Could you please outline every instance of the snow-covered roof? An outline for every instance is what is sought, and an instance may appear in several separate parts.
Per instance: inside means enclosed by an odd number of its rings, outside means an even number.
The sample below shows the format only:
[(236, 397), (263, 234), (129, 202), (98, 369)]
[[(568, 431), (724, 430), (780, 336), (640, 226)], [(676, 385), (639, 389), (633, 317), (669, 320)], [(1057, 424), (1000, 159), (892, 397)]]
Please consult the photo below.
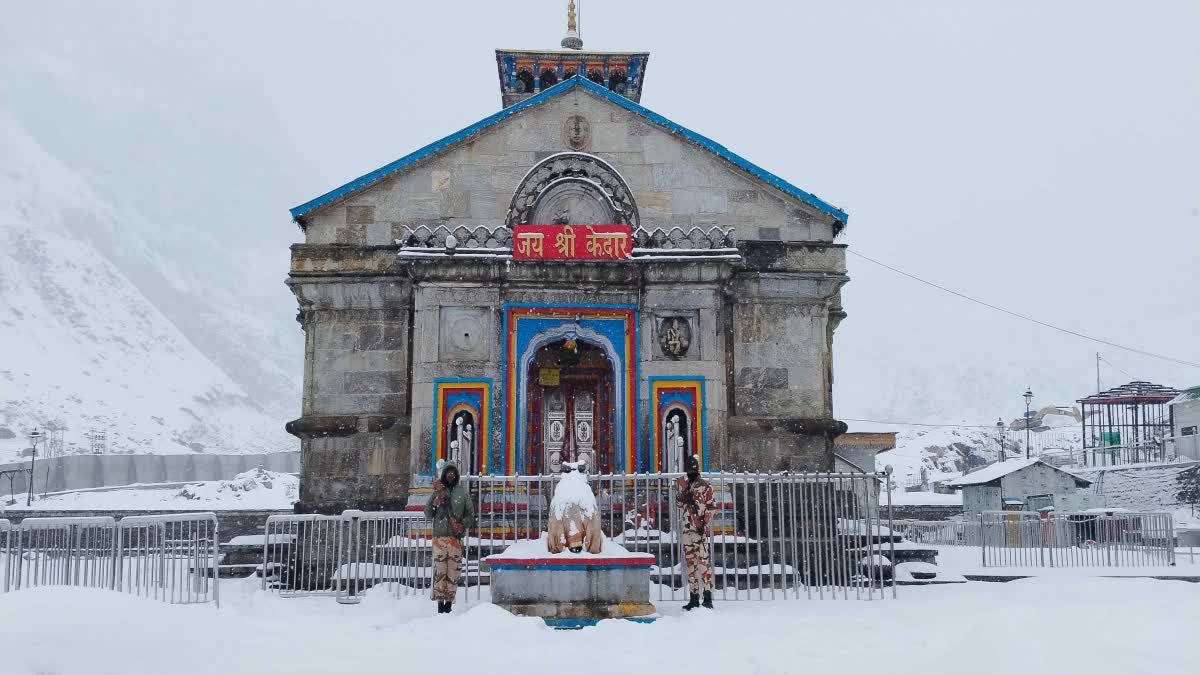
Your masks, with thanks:
[(1030, 458), (993, 463), (979, 470), (944, 483), (944, 485), (951, 487), (961, 487), (969, 485), (978, 485), (990, 483), (1010, 474), (1038, 464), (1042, 464), (1052, 469), (1069, 475), (1076, 480), (1077, 484), (1083, 487), (1090, 486), (1091, 482), (1076, 475), (1045, 462), (1038, 458)]
[(302, 224), (305, 217), (320, 208), (365, 188), (471, 138), (507, 118), (578, 88), (591, 92), (710, 152), (754, 177), (836, 219), (835, 233), (845, 226), (849, 216), (844, 211), (750, 162), (716, 142), (668, 119), (619, 94), (580, 76), (567, 79), (482, 120), (358, 178), (323, 195), (291, 209), (292, 219)]
[(1200, 400), (1200, 386), (1195, 386), (1184, 390), (1170, 402), (1170, 405), (1181, 403), (1188, 401)]

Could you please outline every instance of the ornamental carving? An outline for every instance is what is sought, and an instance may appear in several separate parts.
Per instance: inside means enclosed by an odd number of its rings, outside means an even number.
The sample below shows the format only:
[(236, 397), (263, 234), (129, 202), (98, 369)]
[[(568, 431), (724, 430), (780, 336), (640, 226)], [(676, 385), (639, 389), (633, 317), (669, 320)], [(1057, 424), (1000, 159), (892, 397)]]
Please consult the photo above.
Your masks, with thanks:
[(596, 156), (580, 152), (567, 152), (550, 156), (532, 168), (519, 185), (510, 204), (505, 225), (524, 224), (627, 224), (636, 229), (639, 221), (636, 205), (626, 182), (613, 167)]
[(692, 338), (692, 333), (689, 320), (684, 317), (668, 317), (662, 319), (659, 324), (657, 334), (660, 350), (664, 355), (674, 359), (683, 358), (688, 352)]

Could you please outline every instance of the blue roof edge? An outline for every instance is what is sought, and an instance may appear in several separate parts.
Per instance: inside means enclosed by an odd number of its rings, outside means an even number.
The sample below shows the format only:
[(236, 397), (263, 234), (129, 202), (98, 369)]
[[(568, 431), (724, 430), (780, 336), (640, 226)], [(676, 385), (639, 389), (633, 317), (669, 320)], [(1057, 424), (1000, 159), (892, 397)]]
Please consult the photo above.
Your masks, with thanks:
[(734, 153), (722, 145), (597, 84), (580, 76), (575, 76), (500, 111), (307, 202), (290, 209), (293, 220), (298, 222), (315, 210), (370, 185), (411, 165), (428, 158), (484, 130), (509, 117), (577, 87), (582, 87), (723, 158), (749, 174), (831, 216), (845, 226), (848, 220), (847, 213)]

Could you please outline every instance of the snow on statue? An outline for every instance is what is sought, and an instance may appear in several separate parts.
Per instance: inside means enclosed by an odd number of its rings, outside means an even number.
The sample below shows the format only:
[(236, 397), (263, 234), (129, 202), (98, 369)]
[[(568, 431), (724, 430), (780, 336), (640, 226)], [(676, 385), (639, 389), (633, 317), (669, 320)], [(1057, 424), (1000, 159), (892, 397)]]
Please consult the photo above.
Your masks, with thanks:
[(589, 485), (581, 462), (565, 462), (563, 466), (569, 469), (555, 488), (554, 495), (550, 505), (547, 546), (550, 553), (561, 553), (565, 548), (574, 553), (585, 551), (595, 554), (601, 553), (604, 535), (601, 530), (599, 510), (596, 499)]

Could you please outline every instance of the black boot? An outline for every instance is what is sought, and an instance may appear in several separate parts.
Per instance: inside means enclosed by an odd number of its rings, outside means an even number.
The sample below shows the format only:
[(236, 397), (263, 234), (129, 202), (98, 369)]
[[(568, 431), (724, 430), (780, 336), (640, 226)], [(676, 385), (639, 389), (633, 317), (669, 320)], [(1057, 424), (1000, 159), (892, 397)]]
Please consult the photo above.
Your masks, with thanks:
[(450, 603), (443, 601), (438, 601), (438, 614), (450, 613), (451, 607)]
[(711, 591), (703, 591), (703, 601), (701, 602), (701, 606), (708, 609), (713, 609), (712, 595)]
[(690, 596), (689, 602), (681, 608), (685, 611), (690, 611), (700, 606), (700, 598), (699, 594), (693, 593)]

